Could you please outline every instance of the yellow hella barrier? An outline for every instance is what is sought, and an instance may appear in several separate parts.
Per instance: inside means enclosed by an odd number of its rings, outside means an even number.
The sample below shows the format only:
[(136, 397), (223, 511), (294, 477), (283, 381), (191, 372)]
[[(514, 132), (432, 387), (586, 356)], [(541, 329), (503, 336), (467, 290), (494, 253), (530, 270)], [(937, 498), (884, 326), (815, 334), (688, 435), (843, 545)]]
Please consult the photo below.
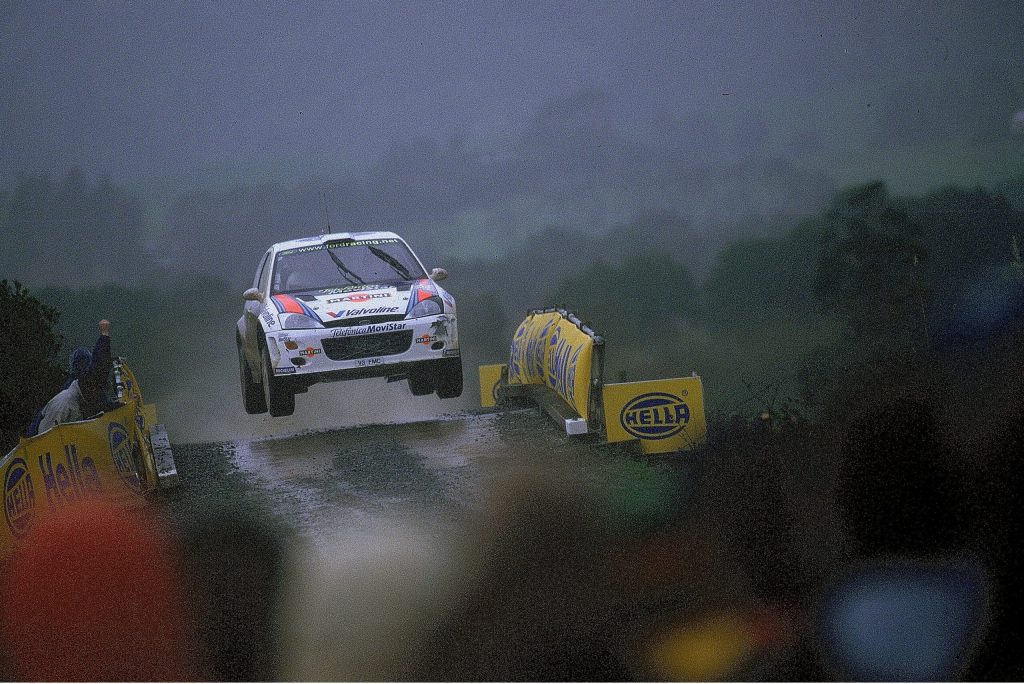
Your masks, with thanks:
[(507, 380), (507, 386), (543, 385), (554, 391), (584, 423), (591, 417), (592, 407), (591, 389), (599, 364), (595, 364), (595, 349), (603, 344), (601, 338), (587, 328), (573, 315), (561, 309), (531, 311), (518, 328), (511, 344)]
[(531, 312), (518, 328), (513, 338), (510, 350), (509, 371), (508, 384), (545, 384), (546, 373), (545, 368), (547, 345), (551, 329), (562, 316), (556, 311), (550, 312)]
[(569, 404), (585, 420), (589, 420), (590, 391), (592, 370), (593, 338), (582, 331), (571, 321), (566, 318), (558, 317), (547, 340), (544, 368), (544, 382)]
[(641, 443), (644, 453), (666, 453), (694, 448), (705, 442), (707, 434), (702, 384), (699, 377), (684, 377), (649, 381), (609, 384), (603, 385), (603, 400), (607, 441), (614, 442), (638, 439)]
[(702, 383), (698, 376), (612, 384), (604, 384), (604, 340), (575, 315), (563, 309), (536, 309), (518, 326), (511, 345), (508, 365), (494, 364), (480, 367), (481, 406), (492, 407), (511, 397), (527, 397), (539, 404), (555, 421), (564, 425), (567, 434), (605, 433), (608, 442), (639, 440), (645, 453), (667, 453), (696, 448), (707, 440), (707, 430)]
[(124, 405), (88, 420), (58, 425), (35, 437), (21, 440), (17, 446), (0, 460), (0, 475), (3, 479), (4, 524), (0, 528), (0, 558), (7, 557), (19, 539), (27, 533), (35, 520), (85, 498), (102, 498), (123, 506), (135, 506), (144, 502), (147, 494), (155, 490), (162, 479), (162, 486), (175, 484), (177, 477), (165, 432), (156, 422), (155, 406), (142, 404), (138, 386), (128, 368), (120, 362), (115, 368), (118, 378), (118, 396)]
[(499, 400), (498, 392), (502, 382), (503, 375), (507, 368), (507, 364), (492, 364), (479, 367), (479, 375), (481, 407), (492, 407), (496, 406)]

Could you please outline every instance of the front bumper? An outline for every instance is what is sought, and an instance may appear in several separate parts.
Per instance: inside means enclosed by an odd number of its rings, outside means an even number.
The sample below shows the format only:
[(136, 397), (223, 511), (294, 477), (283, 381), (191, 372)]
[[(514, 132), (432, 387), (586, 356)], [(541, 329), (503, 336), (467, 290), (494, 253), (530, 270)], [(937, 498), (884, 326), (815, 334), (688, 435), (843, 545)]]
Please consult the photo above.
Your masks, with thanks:
[(267, 334), (268, 350), (275, 378), (291, 378), (290, 384), (303, 385), (363, 377), (396, 376), (406, 374), (411, 365), (460, 356), (460, 351), (455, 317), (449, 313), (421, 318), (356, 326), (276, 331)]

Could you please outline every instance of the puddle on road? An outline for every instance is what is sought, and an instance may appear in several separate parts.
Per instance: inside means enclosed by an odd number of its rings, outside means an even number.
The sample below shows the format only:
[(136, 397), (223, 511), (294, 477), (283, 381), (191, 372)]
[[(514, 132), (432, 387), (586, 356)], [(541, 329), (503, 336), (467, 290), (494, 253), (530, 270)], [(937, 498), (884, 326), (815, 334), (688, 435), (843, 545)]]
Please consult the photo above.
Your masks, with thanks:
[(366, 531), (398, 524), (400, 520), (428, 518), (442, 520), (478, 501), (489, 466), (498, 454), (507, 453), (496, 428), (496, 414), (458, 416), (439, 420), (387, 425), (374, 425), (238, 443), (234, 444), (234, 465), (255, 477), (268, 492), (277, 511), (317, 541), (341, 525)]

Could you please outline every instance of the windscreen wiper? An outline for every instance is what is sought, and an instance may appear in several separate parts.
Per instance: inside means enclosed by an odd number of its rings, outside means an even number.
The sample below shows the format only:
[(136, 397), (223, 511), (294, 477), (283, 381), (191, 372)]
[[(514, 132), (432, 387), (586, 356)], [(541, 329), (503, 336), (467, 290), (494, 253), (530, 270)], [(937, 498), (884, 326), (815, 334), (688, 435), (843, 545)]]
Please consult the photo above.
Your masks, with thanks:
[(336, 265), (344, 278), (351, 284), (365, 284), (365, 281), (361, 279), (358, 275), (345, 266), (338, 256), (333, 253), (330, 248), (326, 248), (327, 253)]
[(412, 276), (406, 267), (394, 257), (378, 247), (367, 245), (368, 249), (378, 258), (388, 264), (404, 280), (413, 280)]

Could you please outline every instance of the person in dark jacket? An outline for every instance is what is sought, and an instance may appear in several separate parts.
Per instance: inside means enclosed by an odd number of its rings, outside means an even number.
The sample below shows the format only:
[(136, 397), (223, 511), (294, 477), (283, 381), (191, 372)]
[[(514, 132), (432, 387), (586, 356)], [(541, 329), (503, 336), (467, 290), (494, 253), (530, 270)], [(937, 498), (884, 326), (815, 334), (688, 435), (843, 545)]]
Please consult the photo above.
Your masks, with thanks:
[(53, 397), (35, 418), (25, 434), (30, 437), (45, 431), (57, 424), (82, 420), (109, 409), (105, 388), (106, 382), (112, 366), (112, 359), (110, 343), (110, 322), (104, 319), (99, 322), (100, 335), (91, 353), (85, 348), (77, 348), (70, 355), (70, 376), (59, 393)]

